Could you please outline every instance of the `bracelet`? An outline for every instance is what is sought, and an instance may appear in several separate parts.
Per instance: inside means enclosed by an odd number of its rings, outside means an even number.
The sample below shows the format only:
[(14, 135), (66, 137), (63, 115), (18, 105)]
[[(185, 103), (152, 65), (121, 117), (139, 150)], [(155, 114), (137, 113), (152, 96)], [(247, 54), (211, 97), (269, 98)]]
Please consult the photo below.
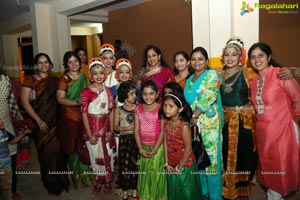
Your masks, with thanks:
[(140, 155), (141, 154), (142, 154), (144, 150), (141, 148), (139, 150)]
[(164, 166), (167, 167), (168, 166), (168, 162), (166, 162)]
[(181, 173), (181, 172), (177, 167), (176, 165), (175, 169), (177, 173)]

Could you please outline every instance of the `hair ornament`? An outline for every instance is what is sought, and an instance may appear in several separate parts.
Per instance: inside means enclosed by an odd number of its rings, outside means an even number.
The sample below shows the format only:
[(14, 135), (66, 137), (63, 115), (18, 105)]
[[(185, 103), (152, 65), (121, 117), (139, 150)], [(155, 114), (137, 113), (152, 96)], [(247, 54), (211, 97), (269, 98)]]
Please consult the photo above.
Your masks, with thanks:
[(233, 40), (229, 41), (226, 45), (227, 46), (232, 44), (236, 45), (240, 48), (242, 48), (244, 46), (242, 41), (240, 40)]
[(128, 59), (124, 58), (120, 58), (116, 63), (116, 69), (117, 71), (119, 67), (123, 65), (125, 65), (130, 68), (131, 71), (132, 69), (132, 65), (130, 61)]
[(173, 97), (180, 103), (181, 107), (183, 107), (183, 105), (181, 101), (178, 97), (173, 94), (169, 93), (169, 94), (164, 95), (164, 97), (168, 96), (172, 96)]
[(112, 52), (113, 55), (115, 55), (115, 50), (112, 44), (107, 43), (103, 44), (100, 48), (100, 56), (104, 51), (108, 51)]
[(90, 72), (94, 66), (99, 65), (105, 69), (105, 67), (101, 59), (99, 58), (91, 58), (88, 63), (89, 68)]
[(224, 52), (226, 49), (228, 47), (232, 45), (236, 46), (238, 48), (237, 50), (239, 51), (240, 55), (240, 60), (239, 65), (244, 65), (246, 60), (246, 51), (244, 47), (244, 43), (241, 38), (237, 37), (238, 36), (234, 36), (228, 40), (225, 47), (222, 51), (221, 60), (221, 61), (224, 65)]

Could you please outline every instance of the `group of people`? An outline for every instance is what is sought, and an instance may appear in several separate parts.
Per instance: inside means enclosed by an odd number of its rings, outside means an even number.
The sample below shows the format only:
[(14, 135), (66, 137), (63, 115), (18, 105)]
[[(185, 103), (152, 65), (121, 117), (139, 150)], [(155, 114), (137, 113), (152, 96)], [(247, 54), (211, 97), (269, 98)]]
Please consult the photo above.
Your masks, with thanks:
[[(51, 75), (52, 61), (46, 53), (40, 53), (35, 56), (36, 74), (25, 77), (21, 91), (21, 104), (36, 126), (32, 131), (38, 154), (43, 184), (50, 194), (58, 195), (69, 188), (68, 173), (56, 172), (70, 172), (74, 188), (92, 187), (93, 194), (112, 193), (112, 184), (114, 180), (117, 193), (124, 199), (131, 197), (139, 199), (208, 199), (212, 200), (231, 199), (248, 199), (251, 192), (251, 183), (256, 171), (258, 180), (268, 188), (267, 199), (282, 199), (291, 192), (300, 189), (300, 165), (299, 126), (296, 115), (300, 115), (300, 88), (293, 76), (299, 76), (299, 70), (294, 68), (282, 68), (272, 57), (271, 47), (264, 43), (255, 43), (249, 48), (248, 55), (252, 68), (245, 67), (246, 53), (242, 39), (233, 36), (226, 43), (222, 53), (221, 60), (224, 66), (221, 72), (208, 68), (209, 58), (207, 51), (202, 47), (197, 47), (192, 50), (190, 56), (184, 51), (178, 51), (174, 56), (174, 71), (168, 67), (159, 48), (153, 45), (146, 46), (144, 53), (144, 64), (137, 77), (137, 81), (133, 83), (132, 64), (128, 58), (117, 58), (114, 46), (110, 44), (102, 44), (99, 57), (91, 58), (88, 63), (83, 49), (66, 52), (63, 59), (65, 72), (59, 79)], [(203, 140), (211, 165), (200, 171), (196, 164), (196, 158), (192, 150), (192, 139), (191, 126), (197, 126)]]

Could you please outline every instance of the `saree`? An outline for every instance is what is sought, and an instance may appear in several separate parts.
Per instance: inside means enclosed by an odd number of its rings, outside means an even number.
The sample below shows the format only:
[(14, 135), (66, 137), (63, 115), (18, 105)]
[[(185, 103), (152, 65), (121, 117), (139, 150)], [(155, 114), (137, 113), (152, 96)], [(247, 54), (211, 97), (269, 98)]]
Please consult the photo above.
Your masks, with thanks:
[(69, 183), (68, 179), (67, 174), (63, 174), (58, 172), (66, 171), (66, 165), (62, 158), (60, 144), (58, 139), (57, 130), (57, 122), (59, 111), (58, 109), (59, 107), (56, 100), (56, 89), (57, 79), (51, 76), (49, 76), (40, 80), (35, 79), (33, 76), (29, 76), (29, 77), (25, 79), (22, 86), (31, 88), (36, 90), (36, 98), (31, 104), (31, 105), (39, 117), (48, 125), (49, 131), (46, 133), (41, 132), (37, 124), (33, 130), (32, 133), (34, 139), (38, 154), (38, 159), (40, 164), (41, 176), (43, 184), (50, 194), (54, 194), (58, 195), (65, 190), (68, 190)]
[(174, 76), (174, 72), (170, 69), (167, 67), (161, 67), (161, 69), (157, 72), (153, 74), (149, 75), (146, 74), (150, 73), (144, 69), (142, 72), (139, 72), (143, 75), (139, 75), (142, 77), (141, 80), (142, 83), (148, 80), (151, 80), (155, 82), (158, 87), (159, 91), (159, 93), (158, 102), (161, 103), (163, 95), (162, 97), (163, 92), (162, 90), (163, 88), (170, 78)]
[(106, 137), (109, 130), (109, 115), (115, 107), (113, 96), (113, 91), (107, 87), (99, 94), (93, 91), (88, 87), (82, 91), (81, 96), (82, 103), (81, 110), (84, 113), (88, 113), (88, 117), (89, 125), (91, 130), (91, 134), (97, 138), (97, 144), (91, 145), (88, 139), (86, 132), (84, 131), (86, 141), (86, 145), (88, 149), (93, 173), (95, 176), (95, 181), (100, 184), (105, 183), (109, 183), (113, 181), (112, 169), (110, 164), (111, 158), (108, 153)]
[[(85, 172), (90, 171), (90, 167), (80, 162), (77, 152), (79, 151), (83, 140), (82, 134), (83, 130), (83, 126), (81, 114), (80, 110), (80, 106), (67, 106), (63, 105), (60, 119), (59, 130), (59, 136), (63, 153), (68, 156), (68, 160), (69, 166), (72, 176), (72, 180), (74, 185), (76, 189), (80, 189), (86, 186), (92, 186), (93, 182), (91, 174)], [(66, 98), (75, 101), (79, 100), (81, 91), (88, 85), (88, 80), (86, 74), (81, 74), (77, 80), (74, 80), (66, 74), (59, 79), (58, 85), (58, 90), (66, 91)]]

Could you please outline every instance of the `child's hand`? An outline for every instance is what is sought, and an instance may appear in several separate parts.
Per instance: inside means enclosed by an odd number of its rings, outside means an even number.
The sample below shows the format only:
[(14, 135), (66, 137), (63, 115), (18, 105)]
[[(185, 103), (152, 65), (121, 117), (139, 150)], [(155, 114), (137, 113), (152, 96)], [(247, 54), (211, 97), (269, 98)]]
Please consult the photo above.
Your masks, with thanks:
[(171, 172), (175, 170), (174, 169), (172, 166), (168, 165), (166, 167), (167, 172)]
[(48, 127), (46, 123), (44, 121), (40, 121), (42, 122), (38, 123), (38, 125), (40, 129), (43, 133), (46, 133), (48, 131)]
[(93, 145), (97, 144), (97, 140), (98, 140), (95, 136), (91, 136), (89, 139), (90, 144)]
[(25, 135), (31, 133), (33, 131), (31, 129), (27, 128), (24, 130), (24, 133)]
[(110, 131), (109, 130), (106, 134), (106, 142), (110, 141), (112, 138), (112, 132)]
[(147, 158), (151, 158), (151, 153), (148, 151), (143, 149), (141, 152), (141, 155)]

